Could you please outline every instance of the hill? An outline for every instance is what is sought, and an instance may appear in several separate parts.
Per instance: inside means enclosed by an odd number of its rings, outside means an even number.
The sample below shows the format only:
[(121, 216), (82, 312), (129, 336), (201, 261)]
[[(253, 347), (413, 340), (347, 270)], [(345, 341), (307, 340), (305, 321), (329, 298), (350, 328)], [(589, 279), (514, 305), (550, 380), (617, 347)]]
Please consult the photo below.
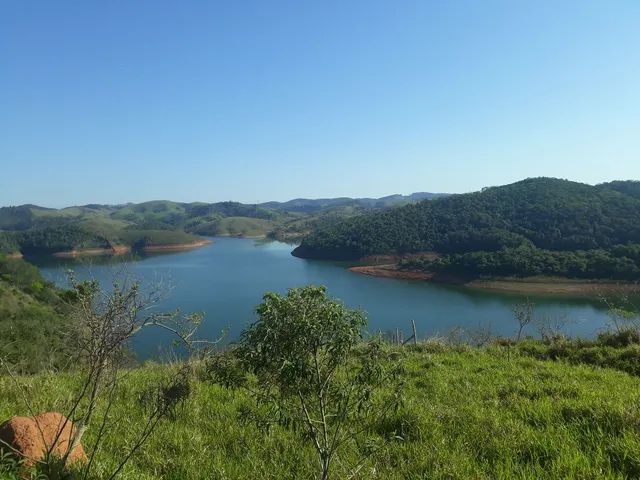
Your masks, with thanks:
[(195, 244), (202, 240), (196, 235), (222, 235), (258, 237), (267, 235), (277, 239), (296, 239), (304, 235), (313, 227), (335, 219), (346, 217), (424, 198), (431, 198), (434, 194), (418, 193), (407, 196), (395, 195), (381, 199), (355, 199), (293, 200), (289, 202), (271, 202), (255, 205), (230, 202), (205, 203), (201, 202), (185, 203), (160, 200), (136, 204), (114, 205), (104, 205), (94, 204), (57, 209), (26, 205), (0, 208), (0, 253), (14, 254), (18, 252), (28, 255), (33, 254), (78, 251), (108, 252), (112, 249), (121, 247), (136, 248), (152, 245), (167, 245)]
[[(611, 268), (617, 271), (623, 269), (625, 278), (636, 278), (640, 272), (636, 250), (631, 244), (640, 243), (640, 197), (634, 194), (637, 190), (636, 182), (617, 182), (595, 186), (551, 178), (534, 178), (503, 186), (486, 188), (479, 192), (451, 196), (351, 218), (318, 228), (308, 235), (293, 254), (305, 258), (353, 260), (372, 255), (400, 255), (423, 252), (436, 252), (446, 257), (438, 263), (427, 261), (426, 268), (464, 270), (465, 261), (478, 264), (497, 261), (496, 256), (515, 252), (509, 258), (512, 268), (503, 268), (500, 273), (535, 274), (536, 266), (513, 264), (521, 259), (523, 264), (541, 256), (547, 258), (547, 252), (562, 252), (555, 255), (565, 259), (564, 252), (581, 252), (573, 263), (588, 261), (597, 264), (601, 261), (622, 264)], [(602, 275), (605, 279), (612, 276), (596, 265), (597, 273), (587, 267), (581, 276)], [(476, 252), (489, 253), (482, 258), (459, 257)], [(553, 273), (554, 265), (536, 269), (547, 275)], [(494, 273), (490, 266), (481, 271), (472, 273)], [(558, 266), (558, 274), (563, 274), (562, 268)]]
[(325, 212), (332, 209), (349, 207), (353, 209), (378, 209), (405, 204), (427, 199), (431, 199), (446, 196), (446, 194), (442, 194), (425, 192), (418, 192), (407, 195), (396, 194), (378, 198), (352, 198), (348, 197), (321, 199), (296, 199), (285, 202), (268, 202), (261, 204), (261, 206), (282, 211), (304, 213), (312, 213)]

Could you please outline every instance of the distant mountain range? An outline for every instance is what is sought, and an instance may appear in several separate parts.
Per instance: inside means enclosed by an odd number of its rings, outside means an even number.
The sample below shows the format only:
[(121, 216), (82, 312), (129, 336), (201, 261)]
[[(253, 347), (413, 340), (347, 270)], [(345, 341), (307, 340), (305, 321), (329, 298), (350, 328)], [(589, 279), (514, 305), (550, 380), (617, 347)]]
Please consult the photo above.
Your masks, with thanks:
[(400, 205), (425, 200), (446, 196), (447, 194), (439, 193), (418, 192), (408, 195), (395, 194), (379, 198), (356, 198), (344, 197), (320, 199), (308, 199), (300, 198), (291, 200), (284, 202), (267, 202), (259, 204), (262, 207), (291, 212), (313, 213), (332, 208), (352, 206), (373, 209), (377, 209)]
[(297, 199), (286, 202), (267, 202), (259, 204), (245, 204), (231, 201), (211, 203), (197, 202), (186, 203), (163, 200), (117, 205), (90, 204), (59, 209), (42, 207), (30, 204), (0, 208), (0, 253), (44, 253), (83, 249), (111, 249), (122, 245), (127, 246), (155, 244), (180, 244), (198, 241), (193, 235), (270, 236), (277, 239), (296, 240), (320, 225), (369, 211), (375, 211), (437, 197), (444, 195), (421, 192), (408, 195), (392, 195), (378, 199), (370, 198)]

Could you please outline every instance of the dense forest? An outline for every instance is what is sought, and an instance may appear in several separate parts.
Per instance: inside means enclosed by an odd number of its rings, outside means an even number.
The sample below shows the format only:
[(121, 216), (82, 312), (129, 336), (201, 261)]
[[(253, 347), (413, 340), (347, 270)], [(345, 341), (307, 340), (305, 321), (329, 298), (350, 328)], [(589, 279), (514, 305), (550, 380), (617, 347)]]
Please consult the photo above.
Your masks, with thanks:
[(479, 192), (451, 196), (351, 218), (318, 228), (305, 238), (293, 254), (301, 257), (354, 260), (370, 255), (436, 252), (445, 256), (436, 262), (407, 262), (404, 267), (424, 267), (473, 274), (500, 275), (523, 275), (542, 274), (589, 278), (611, 278), (638, 279), (639, 264), (636, 244), (640, 244), (640, 182), (615, 182), (594, 186), (551, 178), (534, 178), (503, 186), (486, 188)]

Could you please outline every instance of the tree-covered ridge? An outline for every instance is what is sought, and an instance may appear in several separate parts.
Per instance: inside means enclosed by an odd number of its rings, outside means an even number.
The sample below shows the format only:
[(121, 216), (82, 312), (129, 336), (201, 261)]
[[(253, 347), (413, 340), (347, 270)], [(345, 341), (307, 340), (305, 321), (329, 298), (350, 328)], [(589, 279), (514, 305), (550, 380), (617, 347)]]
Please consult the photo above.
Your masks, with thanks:
[(616, 190), (627, 195), (632, 196), (636, 198), (640, 198), (640, 181), (614, 181), (598, 185), (599, 188)]
[(456, 195), (344, 220), (333, 225), (318, 229), (304, 239), (296, 254), (307, 257), (354, 259), (373, 254), (399, 254), (424, 251), (434, 251), (444, 253), (461, 253), (475, 251), (496, 251), (506, 247), (528, 245), (551, 250), (568, 250), (607, 248), (621, 244), (640, 241), (640, 199), (604, 186), (595, 187), (570, 181), (547, 178), (535, 178), (504, 186), (486, 188), (479, 192)]

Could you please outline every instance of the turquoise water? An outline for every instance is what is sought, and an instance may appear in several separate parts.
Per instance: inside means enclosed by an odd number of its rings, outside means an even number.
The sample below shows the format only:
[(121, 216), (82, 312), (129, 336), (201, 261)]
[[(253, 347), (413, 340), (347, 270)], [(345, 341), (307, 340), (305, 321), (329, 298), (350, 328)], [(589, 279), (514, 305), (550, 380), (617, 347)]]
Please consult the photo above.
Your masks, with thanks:
[[(249, 239), (215, 238), (213, 243), (197, 250), (168, 254), (149, 255), (135, 259), (123, 257), (109, 259), (57, 260), (36, 261), (47, 278), (61, 285), (66, 283), (65, 270), (71, 267), (81, 279), (92, 277), (106, 284), (119, 272), (124, 270), (144, 283), (154, 282), (161, 279), (173, 287), (168, 298), (160, 306), (165, 309), (179, 308), (184, 312), (200, 311), (206, 313), (201, 329), (201, 337), (216, 338), (222, 330), (228, 329), (226, 340), (233, 340), (246, 324), (254, 320), (254, 309), (266, 291), (286, 292), (287, 288), (311, 284), (326, 285), (330, 294), (342, 300), (349, 306), (363, 309), (368, 314), (370, 331), (403, 330), (405, 338), (410, 335), (410, 321), (415, 320), (419, 336), (444, 335), (456, 326), (490, 328), (495, 334), (512, 335), (517, 327), (511, 313), (512, 306), (524, 298), (515, 295), (481, 292), (463, 288), (433, 284), (426, 282), (376, 278), (350, 272), (342, 265), (331, 262), (299, 259), (290, 255), (293, 246), (278, 242), (258, 242)], [(567, 315), (572, 323), (565, 329), (570, 335), (592, 336), (606, 325), (606, 311), (584, 300), (550, 299), (535, 299), (536, 315), (556, 317)], [(171, 339), (163, 332), (147, 330), (137, 338), (134, 348), (140, 358), (156, 357), (164, 352)]]

